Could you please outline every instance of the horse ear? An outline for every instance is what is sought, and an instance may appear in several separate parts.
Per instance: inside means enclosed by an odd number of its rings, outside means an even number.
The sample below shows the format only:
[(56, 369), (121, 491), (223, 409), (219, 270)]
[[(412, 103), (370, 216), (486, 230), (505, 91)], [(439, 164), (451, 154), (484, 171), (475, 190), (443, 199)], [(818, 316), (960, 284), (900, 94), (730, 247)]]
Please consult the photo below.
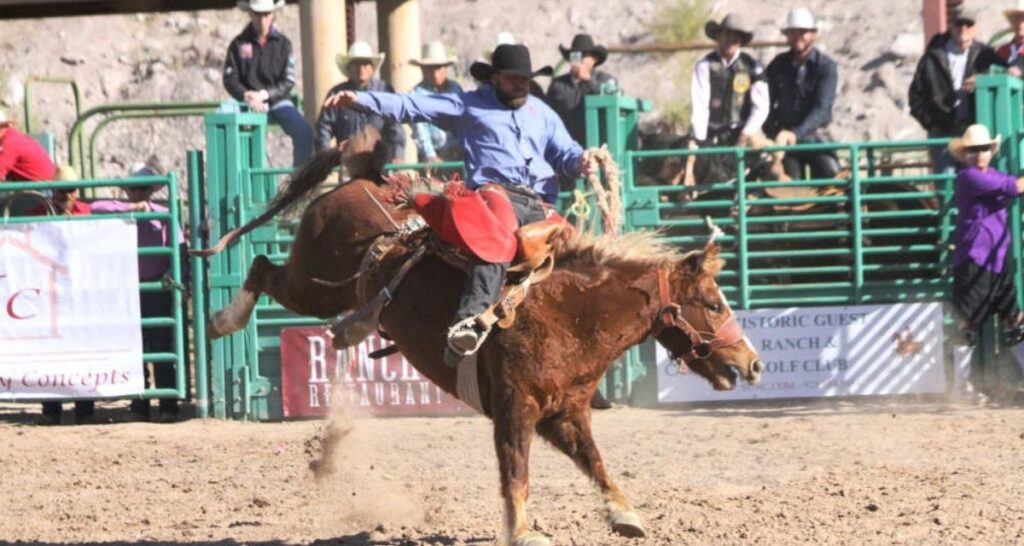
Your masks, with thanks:
[(721, 248), (717, 243), (709, 242), (706, 246), (704, 252), (704, 258), (702, 266), (705, 273), (714, 277), (723, 269), (725, 262), (720, 258)]
[(694, 251), (686, 254), (682, 260), (683, 269), (695, 275), (699, 275), (704, 270), (704, 266), (706, 255), (706, 251)]

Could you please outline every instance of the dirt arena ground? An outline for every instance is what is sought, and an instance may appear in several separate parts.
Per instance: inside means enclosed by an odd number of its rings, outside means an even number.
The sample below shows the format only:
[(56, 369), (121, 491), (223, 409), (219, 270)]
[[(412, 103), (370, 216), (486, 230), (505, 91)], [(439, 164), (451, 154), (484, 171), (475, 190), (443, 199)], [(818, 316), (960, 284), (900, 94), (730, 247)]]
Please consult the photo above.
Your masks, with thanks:
[[(1024, 545), (1024, 408), (845, 402), (819, 406), (789, 405), (753, 408), (711, 408), (664, 411), (619, 408), (595, 414), (595, 429), (607, 463), (645, 520), (648, 538), (633, 541), (609, 535), (596, 494), (568, 460), (543, 443), (534, 443), (530, 518), (560, 545), (811, 544)], [(428, 419), (354, 419), (351, 433), (338, 445), (336, 474), (318, 481), (309, 469), (323, 421), (260, 424), (195, 420), (174, 424), (124, 423), (48, 428), (31, 425), (36, 407), (1, 405), (0, 418), (0, 543), (91, 543), (425, 545), (494, 544), (500, 513), (496, 466), (488, 421), (479, 417)], [(117, 418), (126, 411), (104, 409), (100, 417)]]

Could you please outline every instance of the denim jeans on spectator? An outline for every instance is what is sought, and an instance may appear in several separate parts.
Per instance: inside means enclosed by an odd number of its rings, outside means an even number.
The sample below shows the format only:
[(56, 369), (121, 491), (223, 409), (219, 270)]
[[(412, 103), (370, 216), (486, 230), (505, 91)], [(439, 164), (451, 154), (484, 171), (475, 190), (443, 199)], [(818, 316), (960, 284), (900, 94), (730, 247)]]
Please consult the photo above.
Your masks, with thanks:
[[(933, 174), (952, 174), (956, 172), (956, 161), (949, 152), (948, 147), (944, 146), (933, 146), (929, 148), (929, 154), (931, 161)], [(948, 138), (952, 136), (938, 132), (929, 131), (928, 138)]]
[(303, 164), (313, 151), (313, 135), (312, 130), (301, 113), (290, 100), (283, 100), (274, 104), (268, 112), (268, 116), (279, 124), (292, 141), (293, 151), (293, 166), (297, 167)]

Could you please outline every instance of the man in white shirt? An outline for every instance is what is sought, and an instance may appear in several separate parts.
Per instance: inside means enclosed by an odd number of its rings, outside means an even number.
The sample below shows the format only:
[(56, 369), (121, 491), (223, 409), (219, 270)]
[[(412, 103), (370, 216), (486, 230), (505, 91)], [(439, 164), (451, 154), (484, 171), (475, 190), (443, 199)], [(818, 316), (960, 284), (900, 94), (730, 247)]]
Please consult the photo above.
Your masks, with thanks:
[(693, 138), (702, 144), (725, 146), (732, 145), (745, 146), (749, 143), (751, 136), (759, 134), (769, 112), (769, 90), (764, 75), (764, 69), (760, 63), (740, 48), (752, 41), (753, 33), (738, 14), (730, 13), (719, 23), (710, 20), (705, 26), (705, 34), (717, 43), (716, 49), (701, 59), (694, 68), (691, 87), (692, 109), (691, 121)]

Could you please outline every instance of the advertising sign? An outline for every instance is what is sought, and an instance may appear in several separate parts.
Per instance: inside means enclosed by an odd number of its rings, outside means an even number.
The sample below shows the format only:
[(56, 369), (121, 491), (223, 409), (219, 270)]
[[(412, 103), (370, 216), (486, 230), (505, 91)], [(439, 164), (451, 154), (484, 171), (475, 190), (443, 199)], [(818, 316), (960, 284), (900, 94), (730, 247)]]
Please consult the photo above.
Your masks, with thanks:
[(344, 404), (375, 415), (420, 415), (424, 416), (467, 415), (475, 413), (471, 408), (446, 393), (422, 375), (399, 353), (380, 359), (371, 359), (368, 354), (391, 344), (374, 335), (368, 338), (356, 346), (345, 350), (334, 350), (323, 328), (318, 327), (284, 328), (281, 334), (281, 368), (283, 412), (286, 417), (320, 416), (326, 414), (334, 404)]
[(117, 219), (12, 225), (0, 227), (0, 399), (12, 400), (114, 397), (141, 393), (144, 388), (138, 275), (137, 232), (134, 222)]
[(772, 309), (737, 311), (737, 316), (748, 338), (760, 355), (766, 368), (759, 385), (749, 385), (741, 381), (734, 391), (715, 392), (707, 381), (693, 373), (681, 373), (662, 347), (658, 346), (658, 401), (664, 403), (726, 400), (944, 393), (946, 388), (943, 354), (942, 304), (928, 302), (887, 305)]

